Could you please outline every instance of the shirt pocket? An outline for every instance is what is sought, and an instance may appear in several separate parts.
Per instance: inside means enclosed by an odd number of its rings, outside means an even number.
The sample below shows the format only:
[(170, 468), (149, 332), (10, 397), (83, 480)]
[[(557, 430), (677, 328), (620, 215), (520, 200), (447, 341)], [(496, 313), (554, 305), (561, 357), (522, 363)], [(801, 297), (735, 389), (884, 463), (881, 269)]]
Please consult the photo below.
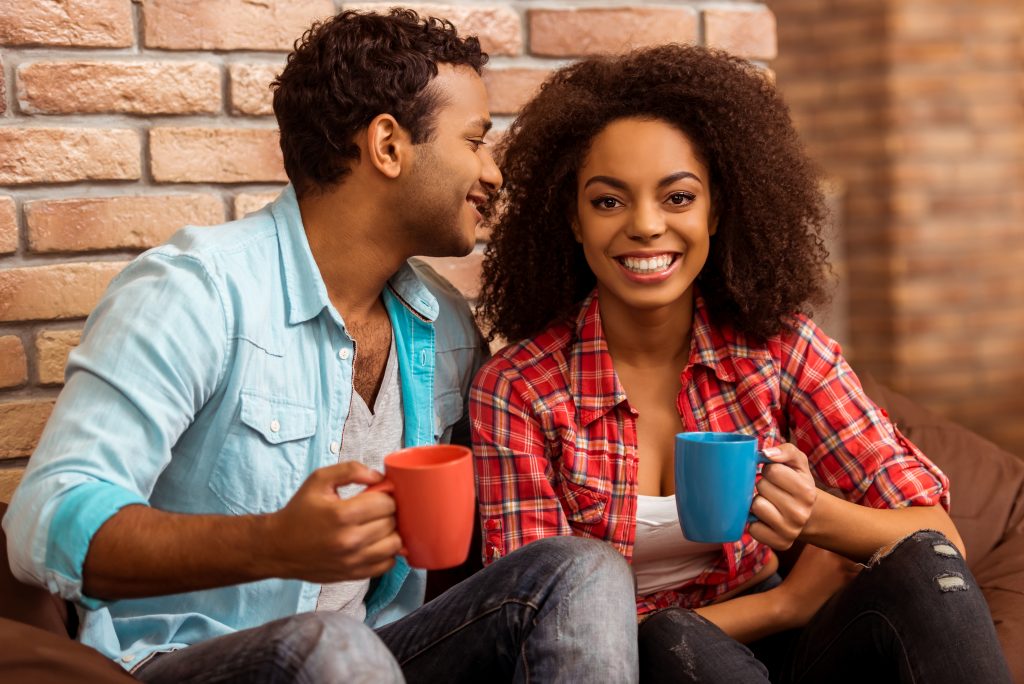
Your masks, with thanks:
[(218, 499), (231, 511), (238, 514), (273, 512), (283, 507), (299, 486), (306, 471), (311, 437), (316, 433), (317, 417), (315, 408), (282, 398), (266, 396), (244, 389), (240, 395), (240, 419), (230, 427), (220, 454), (211, 474), (209, 486)]
[(556, 492), (562, 504), (567, 520), (571, 523), (588, 525), (598, 523), (603, 519), (606, 506), (610, 498), (610, 484), (608, 480), (606, 459), (602, 455), (588, 454), (578, 449), (568, 450), (563, 446), (556, 465), (557, 477)]
[(453, 428), (463, 416), (463, 401), (461, 393), (457, 390), (450, 390), (438, 395), (435, 399), (434, 434), (435, 443), (449, 443), (451, 439)]

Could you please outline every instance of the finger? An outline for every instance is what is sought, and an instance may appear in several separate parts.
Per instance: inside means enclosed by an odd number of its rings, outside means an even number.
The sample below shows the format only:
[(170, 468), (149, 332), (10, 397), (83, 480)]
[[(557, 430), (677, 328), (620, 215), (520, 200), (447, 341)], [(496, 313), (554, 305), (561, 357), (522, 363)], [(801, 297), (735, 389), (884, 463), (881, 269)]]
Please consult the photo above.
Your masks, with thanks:
[(816, 497), (816, 486), (813, 479), (809, 473), (802, 473), (787, 467), (776, 467), (774, 465), (765, 467), (762, 478), (757, 481), (759, 486), (762, 482), (769, 483), (791, 496), (807, 503), (813, 502)]
[(401, 539), (397, 533), (392, 532), (364, 545), (357, 551), (348, 556), (344, 561), (351, 567), (361, 567), (378, 564), (394, 559), (402, 548)]
[(395, 533), (396, 527), (393, 515), (375, 519), (362, 524), (346, 526), (338, 532), (335, 538), (337, 542), (337, 547), (341, 553), (355, 553), (376, 543), (380, 540)]
[(792, 546), (793, 541), (780, 535), (769, 526), (759, 521), (756, 521), (749, 526), (749, 532), (754, 539), (778, 551), (784, 551)]
[(358, 462), (352, 461), (347, 461), (321, 468), (316, 470), (311, 477), (315, 477), (321, 485), (333, 488), (343, 485), (352, 484), (363, 484), (370, 485), (375, 484), (383, 480), (383, 475), (379, 472), (373, 470)]
[(348, 499), (338, 500), (337, 505), (339, 512), (339, 521), (346, 525), (359, 525), (382, 518), (387, 518), (393, 520), (396, 510), (396, 504), (394, 498), (383, 492), (364, 492)]
[(782, 443), (775, 447), (769, 448), (764, 450), (764, 454), (775, 464), (785, 465), (796, 470), (809, 473), (810, 469), (807, 456), (794, 445), (787, 443)]
[(780, 513), (786, 521), (800, 529), (805, 525), (813, 510), (814, 498), (806, 494), (799, 496), (792, 495), (763, 477), (757, 484), (756, 488), (759, 498), (771, 503)]

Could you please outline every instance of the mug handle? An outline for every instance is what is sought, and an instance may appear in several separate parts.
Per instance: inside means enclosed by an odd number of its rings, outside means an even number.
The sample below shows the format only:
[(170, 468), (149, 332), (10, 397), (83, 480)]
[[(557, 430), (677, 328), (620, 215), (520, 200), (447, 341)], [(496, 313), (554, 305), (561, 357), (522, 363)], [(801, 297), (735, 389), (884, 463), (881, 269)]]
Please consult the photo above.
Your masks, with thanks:
[[(756, 464), (769, 464), (773, 462), (766, 456), (765, 455), (763, 450), (758, 450), (756, 453)], [(747, 521), (747, 525), (752, 523), (758, 521), (758, 518), (752, 513), (748, 512)]]

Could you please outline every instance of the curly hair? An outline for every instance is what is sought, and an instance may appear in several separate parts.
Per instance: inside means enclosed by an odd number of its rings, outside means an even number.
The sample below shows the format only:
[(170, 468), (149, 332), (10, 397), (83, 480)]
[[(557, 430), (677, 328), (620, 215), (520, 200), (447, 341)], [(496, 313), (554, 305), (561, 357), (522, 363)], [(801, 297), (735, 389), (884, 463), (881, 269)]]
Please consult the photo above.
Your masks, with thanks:
[(828, 254), (821, 235), (828, 217), (816, 170), (806, 156), (781, 98), (757, 67), (721, 51), (675, 44), (633, 51), (625, 56), (587, 59), (558, 70), (545, 81), (536, 97), (524, 107), (497, 149), (505, 184), (493, 201), (500, 208), (485, 255), (479, 317), (491, 341), (499, 335), (512, 342), (536, 335), (551, 323), (573, 320), (582, 299), (595, 287), (595, 278), (570, 227), (576, 204), (577, 173), (595, 136), (614, 120), (628, 117), (661, 120), (684, 132), (709, 168), (713, 210), (719, 219), (708, 259), (696, 282), (714, 321), (761, 339), (782, 331), (791, 316), (827, 299)]
[(475, 36), (461, 38), (451, 22), (432, 17), (422, 18), (410, 9), (393, 9), (388, 15), (347, 11), (315, 24), (297, 41), (281, 74), (272, 82), (273, 108), (280, 128), (280, 141), (286, 173), (300, 197), (307, 192), (327, 189), (343, 180), (360, 154), (353, 139), (356, 133), (381, 113), (390, 113), (410, 133), (413, 143), (428, 142), (433, 134), (434, 116), (442, 96), (428, 85), (438, 73), (438, 63), (471, 67), (479, 74), (488, 59)]

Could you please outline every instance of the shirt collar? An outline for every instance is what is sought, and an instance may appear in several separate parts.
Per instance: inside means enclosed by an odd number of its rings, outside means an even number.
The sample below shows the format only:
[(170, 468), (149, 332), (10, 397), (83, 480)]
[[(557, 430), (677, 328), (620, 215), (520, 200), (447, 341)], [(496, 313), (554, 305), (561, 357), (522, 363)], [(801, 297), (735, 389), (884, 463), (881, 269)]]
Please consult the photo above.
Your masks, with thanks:
[[(582, 424), (586, 425), (626, 400), (625, 392), (614, 370), (603, 331), (596, 288), (582, 303), (576, 322), (576, 340), (572, 349), (570, 365), (571, 390), (579, 410)], [(746, 336), (736, 333), (730, 327), (712, 325), (705, 301), (698, 291), (694, 300), (694, 317), (689, 365), (702, 365), (710, 368), (721, 381), (735, 382), (737, 375), (735, 360), (741, 358), (763, 361), (770, 361), (771, 354), (764, 345), (748, 343)]]
[[(272, 206), (281, 253), (288, 321), (291, 326), (316, 318), (323, 309), (332, 307), (323, 279), (311, 252), (301, 217), (294, 188), (290, 183), (281, 193)], [(440, 310), (436, 298), (420, 280), (411, 266), (407, 262), (389, 279), (389, 286), (402, 302), (421, 317), (430, 321), (435, 321)]]

